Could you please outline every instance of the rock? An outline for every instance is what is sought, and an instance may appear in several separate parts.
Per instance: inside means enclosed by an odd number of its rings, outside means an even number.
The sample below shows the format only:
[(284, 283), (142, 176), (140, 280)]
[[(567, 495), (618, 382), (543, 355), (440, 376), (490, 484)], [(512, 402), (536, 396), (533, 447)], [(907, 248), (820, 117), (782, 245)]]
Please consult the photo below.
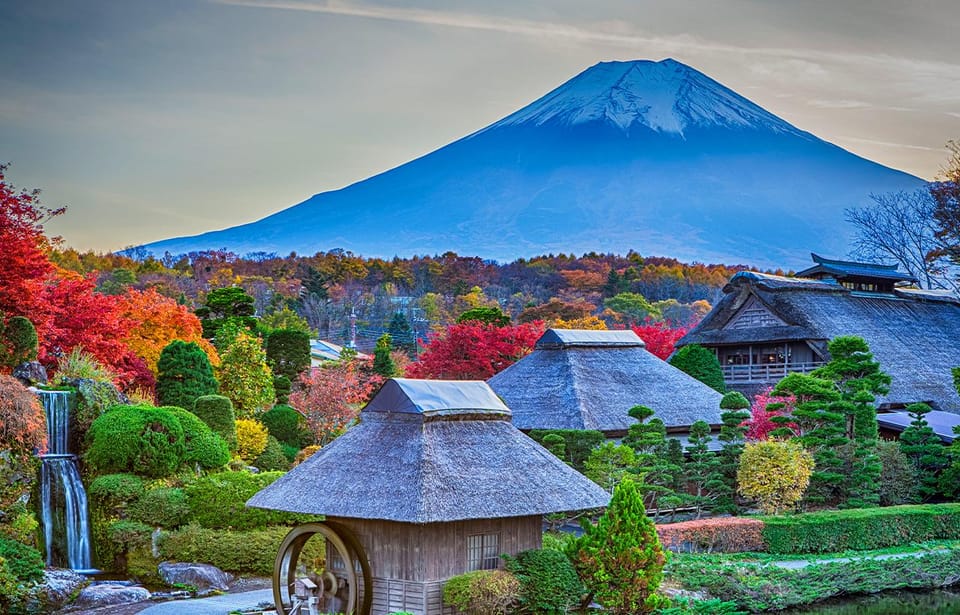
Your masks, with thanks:
[(145, 587), (109, 582), (97, 582), (89, 585), (82, 590), (76, 600), (71, 606), (75, 607), (94, 608), (105, 606), (143, 602), (150, 599), (150, 593)]
[(36, 361), (30, 361), (21, 364), (14, 368), (12, 375), (19, 380), (26, 386), (45, 385), (48, 383), (48, 376), (46, 370), (43, 365)]
[(201, 593), (211, 590), (227, 590), (229, 583), (233, 580), (233, 576), (212, 565), (199, 563), (185, 563), (162, 562), (158, 568), (160, 576), (169, 586), (193, 586)]
[(88, 578), (70, 569), (45, 569), (44, 574), (44, 580), (40, 587), (40, 594), (44, 604), (53, 608), (59, 608), (71, 599), (80, 589), (84, 585), (88, 583)]

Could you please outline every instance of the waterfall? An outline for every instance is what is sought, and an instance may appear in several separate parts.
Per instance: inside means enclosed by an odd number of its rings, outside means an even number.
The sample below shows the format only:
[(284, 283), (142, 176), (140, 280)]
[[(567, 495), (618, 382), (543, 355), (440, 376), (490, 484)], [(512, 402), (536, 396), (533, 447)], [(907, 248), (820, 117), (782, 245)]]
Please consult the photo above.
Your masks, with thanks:
[(92, 571), (89, 517), (86, 492), (81, 481), (76, 462), (76, 456), (69, 451), (69, 394), (64, 391), (39, 391), (47, 421), (48, 452), (41, 456), (41, 519), (46, 551), (46, 565), (51, 566), (64, 566), (79, 571)]

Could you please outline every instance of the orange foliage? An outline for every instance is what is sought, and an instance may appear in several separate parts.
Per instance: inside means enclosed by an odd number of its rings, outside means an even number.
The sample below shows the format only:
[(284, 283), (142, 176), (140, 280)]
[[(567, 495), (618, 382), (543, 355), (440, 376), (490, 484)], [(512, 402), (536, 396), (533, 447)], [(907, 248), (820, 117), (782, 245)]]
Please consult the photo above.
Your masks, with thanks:
[(766, 550), (762, 534), (764, 524), (760, 519), (739, 517), (720, 517), (655, 526), (663, 547), (675, 551), (714, 552), (734, 553), (739, 552), (762, 552)]
[(559, 273), (563, 276), (568, 286), (583, 291), (597, 291), (601, 289), (606, 282), (607, 278), (606, 273), (578, 270), (561, 270)]
[(10, 450), (11, 454), (23, 461), (29, 458), (36, 452), (41, 454), (46, 448), (46, 429), (44, 413), (39, 399), (16, 379), (11, 376), (0, 375), (0, 450)]
[(135, 354), (143, 359), (151, 371), (156, 375), (157, 371), (157, 362), (164, 347), (174, 340), (178, 339), (187, 342), (195, 342), (204, 350), (214, 367), (220, 363), (216, 350), (202, 335), (202, 328), (199, 318), (184, 306), (150, 288), (142, 291), (131, 289), (117, 298), (120, 315), (130, 320), (133, 324), (123, 341)]

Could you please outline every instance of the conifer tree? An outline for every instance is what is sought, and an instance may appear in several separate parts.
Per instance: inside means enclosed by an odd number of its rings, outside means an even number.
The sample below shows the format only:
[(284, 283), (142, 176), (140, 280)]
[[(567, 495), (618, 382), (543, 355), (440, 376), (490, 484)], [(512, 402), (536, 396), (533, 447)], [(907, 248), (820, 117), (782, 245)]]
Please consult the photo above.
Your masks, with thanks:
[(162, 406), (176, 406), (192, 411), (196, 399), (202, 396), (216, 394), (220, 385), (214, 375), (212, 366), (205, 352), (196, 343), (175, 340), (162, 349), (158, 364), (158, 372), (156, 390), (158, 403)]
[[(638, 487), (643, 495), (645, 504), (656, 511), (657, 518), (668, 508), (674, 509), (683, 502), (681, 491), (683, 456), (678, 440), (666, 438), (666, 429), (662, 420), (653, 417), (654, 411), (646, 406), (639, 405), (629, 409), (628, 414), (639, 422), (629, 426), (627, 435), (622, 443), (636, 451), (636, 472), (641, 478), (642, 482)], [(672, 441), (677, 441), (672, 455), (670, 445)]]
[(722, 370), (719, 362), (714, 352), (696, 344), (692, 344), (683, 347), (676, 351), (669, 359), (670, 364), (717, 391), (725, 394), (726, 388)]
[(907, 406), (906, 410), (912, 419), (911, 423), (902, 433), (900, 437), (901, 449), (912, 461), (917, 470), (920, 484), (919, 489), (920, 497), (925, 501), (931, 499), (939, 493), (939, 474), (948, 464), (947, 450), (943, 445), (940, 439), (927, 422), (924, 416), (931, 411), (930, 406), (924, 403), (916, 403)]
[(391, 337), (389, 333), (385, 333), (377, 339), (374, 354), (373, 371), (385, 378), (391, 378), (397, 375), (398, 371), (396, 364), (390, 354), (392, 347)]
[(686, 449), (688, 457), (684, 467), (684, 477), (687, 484), (695, 491), (689, 500), (695, 508), (697, 520), (701, 517), (704, 510), (711, 510), (713, 501), (725, 486), (720, 468), (720, 463), (715, 452), (709, 449), (709, 443), (712, 439), (710, 435), (710, 425), (704, 421), (698, 420), (691, 425), (689, 433), (688, 445)]
[(616, 615), (629, 615), (654, 612), (664, 602), (656, 592), (662, 580), (665, 557), (653, 522), (647, 517), (642, 498), (633, 480), (628, 476), (615, 488), (610, 504), (595, 525), (583, 522), (584, 533), (573, 545), (572, 561), (593, 599)]
[(721, 444), (719, 456), (719, 469), (723, 484), (717, 488), (717, 495), (713, 512), (734, 514), (738, 512), (736, 501), (736, 476), (748, 428), (745, 423), (750, 417), (750, 403), (741, 392), (731, 391), (724, 395), (720, 403), (722, 424), (718, 438)]
[(392, 348), (402, 350), (411, 356), (415, 353), (416, 345), (415, 335), (407, 319), (402, 312), (395, 312), (388, 326), (388, 332), (391, 337)]

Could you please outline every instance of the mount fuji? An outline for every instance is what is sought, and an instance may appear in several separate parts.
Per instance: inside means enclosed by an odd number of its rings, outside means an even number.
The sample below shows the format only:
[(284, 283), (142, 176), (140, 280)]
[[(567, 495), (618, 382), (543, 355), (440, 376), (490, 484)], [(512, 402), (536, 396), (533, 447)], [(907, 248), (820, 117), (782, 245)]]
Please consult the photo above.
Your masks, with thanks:
[(142, 246), (150, 253), (160, 254), (224, 248), (239, 254), (257, 251), (309, 254), (341, 247), (364, 256), (392, 257), (452, 252), (504, 261), (548, 253), (614, 252), (672, 256), (682, 260), (777, 267), (804, 266), (810, 251), (838, 256), (847, 254), (852, 230), (844, 220), (843, 209), (870, 204), (869, 194), (916, 189), (924, 180), (854, 155), (788, 123), (693, 68), (671, 59), (660, 61), (605, 62), (593, 66), (522, 109), (489, 126), (415, 160), (339, 190), (324, 192), (255, 222), (195, 236), (170, 239)]

